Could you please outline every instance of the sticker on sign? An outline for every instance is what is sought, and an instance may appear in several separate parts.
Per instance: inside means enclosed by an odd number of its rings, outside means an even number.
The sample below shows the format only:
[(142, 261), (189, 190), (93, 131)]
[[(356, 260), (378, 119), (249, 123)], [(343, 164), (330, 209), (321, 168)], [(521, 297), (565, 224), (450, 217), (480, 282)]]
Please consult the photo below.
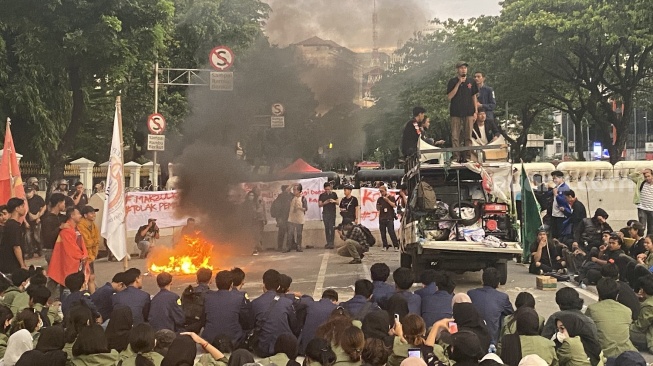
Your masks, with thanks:
[(217, 91), (233, 91), (234, 83), (234, 77), (233, 72), (210, 72), (210, 90)]
[(160, 135), (148, 134), (148, 138), (147, 145), (149, 151), (164, 151), (165, 149), (165, 135)]
[(285, 117), (281, 116), (272, 116), (271, 119), (271, 128), (284, 128), (285, 126)]

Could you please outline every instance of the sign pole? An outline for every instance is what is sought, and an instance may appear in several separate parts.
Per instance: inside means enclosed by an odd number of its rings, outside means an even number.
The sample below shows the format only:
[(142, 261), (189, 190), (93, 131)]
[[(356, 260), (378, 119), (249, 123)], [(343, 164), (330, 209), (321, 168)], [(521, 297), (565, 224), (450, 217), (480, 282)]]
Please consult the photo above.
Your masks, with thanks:
[[(155, 97), (154, 104), (154, 113), (158, 113), (158, 81), (159, 65), (157, 61), (155, 64), (155, 70), (154, 93)], [(157, 151), (155, 150), (153, 154), (153, 176), (152, 183), (154, 191), (158, 191), (158, 180), (157, 157)]]
[[(121, 100), (121, 96), (116, 96), (116, 106), (118, 113), (118, 121), (120, 140), (120, 148), (124, 153), (123, 128), (122, 121)], [(123, 259), (123, 267), (126, 271), (129, 267), (130, 251), (126, 249), (126, 253), (127, 253)], [(122, 193), (126, 195), (126, 191)], [(126, 232), (122, 234), (126, 236)]]

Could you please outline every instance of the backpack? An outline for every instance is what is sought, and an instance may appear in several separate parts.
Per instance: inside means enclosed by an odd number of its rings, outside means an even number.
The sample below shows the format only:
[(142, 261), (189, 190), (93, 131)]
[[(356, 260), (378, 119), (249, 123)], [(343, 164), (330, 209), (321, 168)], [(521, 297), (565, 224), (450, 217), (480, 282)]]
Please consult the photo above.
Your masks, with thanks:
[(282, 196), (280, 194), (272, 203), (270, 207), (270, 215), (271, 217), (276, 219), (281, 216), (281, 203), (279, 202)]
[(369, 229), (365, 226), (361, 224), (360, 224), (358, 225), (357, 225), (363, 233), (364, 234), (366, 239), (366, 243), (370, 246), (374, 246), (376, 244), (376, 240)]
[(185, 324), (191, 324), (199, 321), (202, 317), (204, 313), (204, 302), (205, 292), (197, 292), (193, 286), (189, 285), (183, 292), (181, 298), (182, 305), (182, 309), (184, 313), (185, 319)]
[(437, 201), (435, 192), (431, 185), (421, 180), (417, 187), (417, 200), (416, 202), (418, 210), (432, 210), (436, 208)]

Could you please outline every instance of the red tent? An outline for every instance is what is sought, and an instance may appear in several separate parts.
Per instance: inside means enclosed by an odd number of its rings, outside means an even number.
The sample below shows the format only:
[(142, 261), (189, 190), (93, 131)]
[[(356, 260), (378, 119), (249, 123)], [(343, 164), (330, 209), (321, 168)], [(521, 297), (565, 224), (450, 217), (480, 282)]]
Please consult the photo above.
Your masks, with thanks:
[(321, 170), (315, 168), (301, 159), (298, 159), (290, 165), (279, 172), (283, 174), (292, 173), (312, 173), (321, 172)]

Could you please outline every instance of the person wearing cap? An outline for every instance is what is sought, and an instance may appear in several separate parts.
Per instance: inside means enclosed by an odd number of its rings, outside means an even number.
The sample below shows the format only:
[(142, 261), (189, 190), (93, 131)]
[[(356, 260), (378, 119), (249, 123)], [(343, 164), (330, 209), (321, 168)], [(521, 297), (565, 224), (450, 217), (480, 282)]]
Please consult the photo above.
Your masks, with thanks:
[[(451, 132), (452, 147), (456, 148), (461, 146), (461, 139), (460, 135), (461, 127), (463, 130), (463, 144), (467, 146), (472, 146), (472, 130), (477, 114), (477, 95), (479, 91), (476, 82), (467, 75), (468, 64), (464, 61), (460, 61), (455, 65), (457, 72), (456, 76), (449, 80), (447, 87), (447, 97), (450, 102)], [(460, 162), (466, 162), (468, 154), (458, 152), (454, 152), (454, 157)]]
[(0, 242), (0, 272), (8, 274), (20, 268), (27, 268), (23, 255), (24, 239), (22, 227), (20, 223), (27, 212), (27, 208), (25, 202), (22, 198), (14, 197), (7, 202), (7, 210), (11, 217), (5, 222), (2, 238)]
[(46, 211), (46, 205), (44, 199), (36, 193), (35, 189), (31, 186), (27, 186), (25, 193), (28, 205), (28, 211), (26, 217), (26, 221), (29, 226), (26, 237), (28, 253), (26, 253), (28, 259), (33, 257), (35, 253), (39, 258), (42, 254), (41, 235), (40, 236), (41, 228), (41, 217)]
[(628, 248), (628, 253), (632, 258), (636, 260), (639, 255), (645, 253), (646, 249), (644, 245), (644, 235), (645, 227), (639, 222), (634, 222), (628, 227), (629, 237), (636, 241)]
[(358, 225), (359, 209), (360, 211), (359, 203), (358, 199), (352, 195), (353, 185), (347, 183), (344, 187), (344, 197), (340, 201), (339, 206), (340, 214), (342, 218), (343, 222), (347, 219), (352, 222)]
[(78, 225), (78, 229), (84, 240), (88, 255), (88, 261), (90, 272), (88, 283), (88, 289), (90, 293), (94, 293), (96, 289), (94, 269), (94, 262), (98, 255), (100, 242), (100, 230), (95, 222), (96, 214), (100, 210), (88, 205), (84, 205), (81, 210), (82, 217)]
[(159, 229), (156, 223), (156, 218), (149, 218), (147, 225), (140, 226), (137, 231), (135, 237), (135, 241), (137, 245), (140, 252), (139, 258), (142, 259), (146, 258), (151, 249), (154, 247), (154, 240), (159, 239)]
[(553, 183), (553, 189), (547, 192), (547, 196), (552, 196), (551, 213), (551, 232), (552, 238), (559, 240), (561, 238), (565, 220), (566, 220), (565, 211), (571, 212), (569, 205), (564, 196), (564, 192), (570, 190), (570, 187), (566, 184), (563, 171), (555, 170), (550, 173)]
[(421, 133), (420, 125), (424, 119), (426, 111), (423, 107), (417, 106), (413, 108), (413, 117), (406, 123), (402, 134), (401, 147), (401, 154), (405, 157), (415, 154), (417, 151), (418, 144)]

